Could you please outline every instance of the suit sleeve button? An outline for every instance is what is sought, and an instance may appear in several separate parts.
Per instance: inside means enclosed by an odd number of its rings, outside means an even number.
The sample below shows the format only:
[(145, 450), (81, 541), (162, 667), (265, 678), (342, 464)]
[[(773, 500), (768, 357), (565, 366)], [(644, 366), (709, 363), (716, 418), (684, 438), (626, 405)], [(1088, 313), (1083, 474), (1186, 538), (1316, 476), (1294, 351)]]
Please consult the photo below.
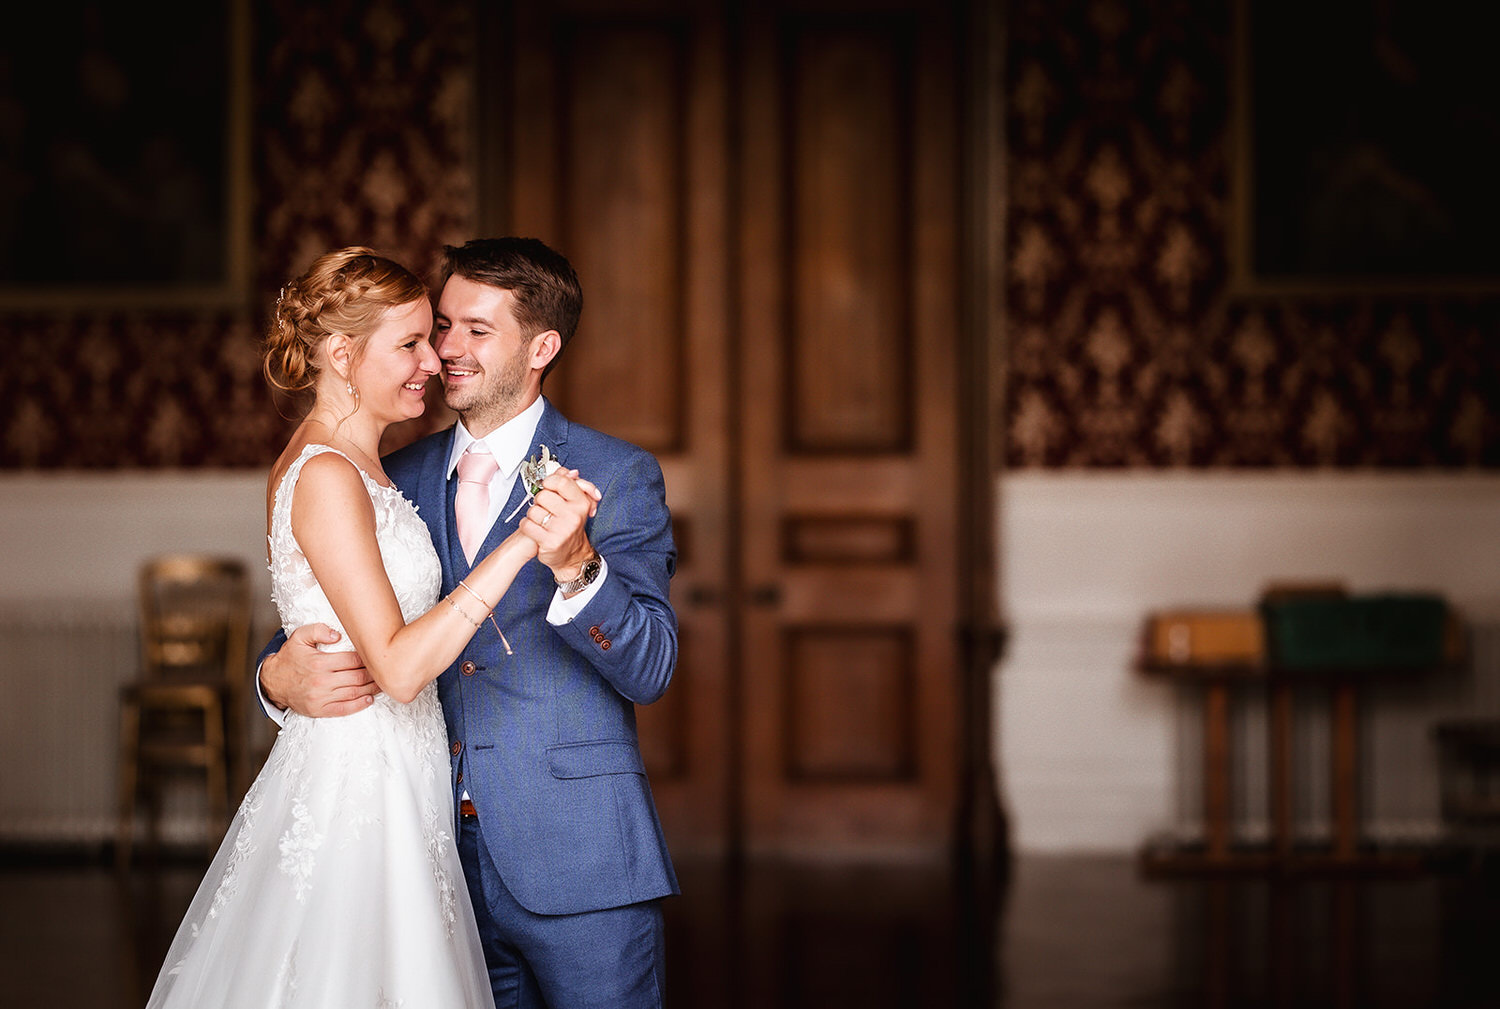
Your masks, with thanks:
[(597, 625), (590, 627), (588, 632), (596, 641), (601, 634), (601, 628)]
[(608, 651), (612, 646), (610, 639), (604, 639), (599, 642), (599, 647), (604, 651)]
[(465, 676), (470, 676), (474, 675), (476, 668), (475, 663), (471, 660), (465, 660), (460, 667), (461, 674)]

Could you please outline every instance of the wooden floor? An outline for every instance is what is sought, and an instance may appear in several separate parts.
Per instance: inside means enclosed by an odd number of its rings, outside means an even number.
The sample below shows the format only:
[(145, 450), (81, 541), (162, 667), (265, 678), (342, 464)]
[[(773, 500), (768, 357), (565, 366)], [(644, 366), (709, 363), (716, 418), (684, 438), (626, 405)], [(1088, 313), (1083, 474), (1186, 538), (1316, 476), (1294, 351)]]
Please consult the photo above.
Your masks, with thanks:
[[(1092, 1009), (1096, 1007), (1387, 1007), (1403, 1009), (1500, 1007), (1500, 873), (1456, 869), (1404, 879), (1145, 879), (1130, 858), (1021, 858), (991, 894), (947, 868), (753, 865), (734, 872), (719, 864), (680, 864), (684, 896), (668, 901), (669, 1005), (678, 1009), (836, 1009), (840, 1007), (1015, 1007), (1019, 1009)], [(118, 879), (100, 863), (78, 858), (38, 858), (34, 853), (0, 860), (0, 1006), (60, 1009), (134, 1009), (141, 1006), (203, 866), (184, 862)]]

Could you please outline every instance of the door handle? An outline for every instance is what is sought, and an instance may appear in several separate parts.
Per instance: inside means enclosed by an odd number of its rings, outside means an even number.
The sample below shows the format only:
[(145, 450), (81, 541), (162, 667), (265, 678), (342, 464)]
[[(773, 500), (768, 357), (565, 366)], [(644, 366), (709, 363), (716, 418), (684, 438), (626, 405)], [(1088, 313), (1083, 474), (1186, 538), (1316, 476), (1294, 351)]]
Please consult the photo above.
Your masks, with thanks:
[(717, 587), (701, 585), (697, 585), (688, 590), (686, 594), (686, 602), (689, 606), (698, 608), (716, 605), (722, 601), (722, 592)]
[(773, 583), (752, 587), (747, 594), (748, 601), (754, 606), (769, 607), (778, 605), (782, 598), (782, 591), (779, 585)]

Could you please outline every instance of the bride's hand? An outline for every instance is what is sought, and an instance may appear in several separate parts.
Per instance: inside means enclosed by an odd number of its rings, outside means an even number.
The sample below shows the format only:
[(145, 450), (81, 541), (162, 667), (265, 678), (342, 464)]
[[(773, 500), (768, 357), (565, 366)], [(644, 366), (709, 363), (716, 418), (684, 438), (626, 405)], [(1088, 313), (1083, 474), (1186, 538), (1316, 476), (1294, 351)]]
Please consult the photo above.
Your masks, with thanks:
[(500, 549), (516, 551), (523, 562), (532, 560), (537, 556), (539, 547), (536, 541), (519, 530), (510, 533), (500, 546)]

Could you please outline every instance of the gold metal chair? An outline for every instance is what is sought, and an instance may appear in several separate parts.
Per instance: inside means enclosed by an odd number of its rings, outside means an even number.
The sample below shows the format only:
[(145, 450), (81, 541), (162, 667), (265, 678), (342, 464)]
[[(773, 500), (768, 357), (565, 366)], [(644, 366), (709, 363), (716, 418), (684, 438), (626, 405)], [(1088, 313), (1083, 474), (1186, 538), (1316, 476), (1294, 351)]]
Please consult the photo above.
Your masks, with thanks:
[(211, 854), (227, 826), (231, 789), (242, 791), (244, 698), (249, 659), (247, 650), (250, 618), (249, 578), (245, 563), (235, 558), (182, 554), (151, 558), (141, 566), (138, 583), (141, 655), (140, 679), (122, 688), (116, 862), (121, 870), (129, 866), (139, 792), (148, 792), (150, 807), (148, 834), (154, 847), (157, 839), (162, 774), (177, 768), (201, 769), (205, 774), (210, 816), (208, 846)]

